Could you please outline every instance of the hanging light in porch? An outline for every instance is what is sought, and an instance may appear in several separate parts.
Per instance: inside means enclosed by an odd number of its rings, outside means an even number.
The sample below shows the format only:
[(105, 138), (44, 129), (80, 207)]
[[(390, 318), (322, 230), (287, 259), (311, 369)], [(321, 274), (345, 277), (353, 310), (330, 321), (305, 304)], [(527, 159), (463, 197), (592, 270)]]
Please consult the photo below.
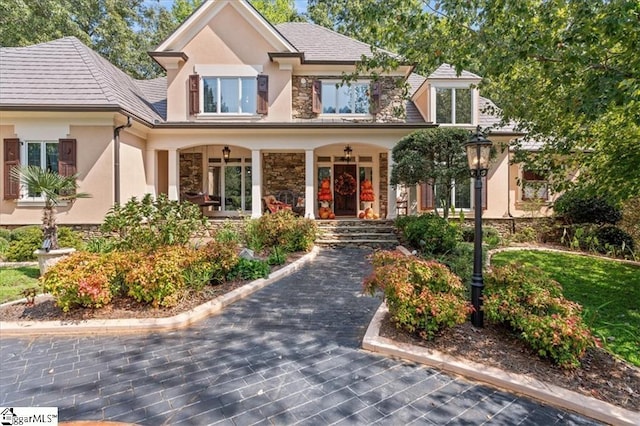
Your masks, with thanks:
[(229, 161), (230, 157), (230, 153), (231, 151), (229, 147), (228, 146), (224, 146), (224, 147), (222, 150), (223, 158), (225, 163), (227, 163)]
[(346, 145), (346, 146), (344, 149), (344, 157), (347, 163), (349, 163), (352, 157), (352, 151), (353, 151), (350, 145)]

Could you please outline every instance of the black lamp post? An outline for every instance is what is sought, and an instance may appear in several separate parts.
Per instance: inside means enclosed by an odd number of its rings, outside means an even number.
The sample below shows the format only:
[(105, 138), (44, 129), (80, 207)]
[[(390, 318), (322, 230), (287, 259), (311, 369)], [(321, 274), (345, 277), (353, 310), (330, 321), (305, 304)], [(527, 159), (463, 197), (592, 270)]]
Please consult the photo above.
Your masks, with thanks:
[(346, 145), (346, 146), (344, 149), (344, 157), (347, 163), (349, 163), (351, 159), (352, 155), (352, 151), (353, 151), (350, 145)]
[(228, 146), (224, 146), (223, 150), (222, 150), (224, 162), (226, 163), (229, 161), (230, 157), (230, 153), (231, 151), (229, 147)]
[(474, 193), (475, 212), (474, 214), (475, 222), (474, 253), (474, 266), (471, 284), (471, 297), (474, 310), (471, 316), (471, 321), (474, 327), (483, 327), (482, 294), (484, 286), (482, 272), (482, 178), (486, 176), (488, 171), (492, 142), (484, 137), (481, 131), (481, 127), (478, 126), (465, 145), (470, 171), (471, 178), (475, 178)]

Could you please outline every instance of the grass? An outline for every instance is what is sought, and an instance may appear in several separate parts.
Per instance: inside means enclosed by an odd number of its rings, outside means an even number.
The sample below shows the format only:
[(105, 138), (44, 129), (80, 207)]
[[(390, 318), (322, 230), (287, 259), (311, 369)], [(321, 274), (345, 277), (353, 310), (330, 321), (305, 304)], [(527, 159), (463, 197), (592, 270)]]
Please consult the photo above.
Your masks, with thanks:
[(594, 334), (601, 339), (605, 348), (634, 365), (640, 366), (640, 292), (640, 267), (604, 259), (553, 252), (535, 251), (508, 251), (495, 254), (491, 264), (500, 265), (513, 261), (536, 266), (544, 270), (563, 286), (563, 293), (565, 297), (582, 305), (584, 309), (584, 318)]
[(38, 266), (25, 266), (23, 267), (10, 268), (5, 267), (0, 268), (0, 303), (3, 303), (19, 299), (23, 297), (22, 292), (29, 288), (40, 288), (38, 279), (39, 275), (39, 270)]

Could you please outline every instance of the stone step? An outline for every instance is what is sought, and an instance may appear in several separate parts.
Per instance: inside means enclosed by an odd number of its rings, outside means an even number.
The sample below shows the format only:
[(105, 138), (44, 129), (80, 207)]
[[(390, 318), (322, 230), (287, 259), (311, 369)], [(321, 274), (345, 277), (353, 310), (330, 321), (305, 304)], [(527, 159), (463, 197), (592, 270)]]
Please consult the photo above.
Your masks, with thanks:
[(319, 240), (356, 240), (360, 239), (373, 240), (393, 240), (397, 241), (395, 234), (385, 233), (356, 232), (352, 232), (348, 233), (324, 233), (320, 235)]
[(369, 240), (353, 240), (349, 241), (333, 240), (329, 240), (325, 241), (316, 241), (316, 245), (323, 247), (362, 247), (380, 249), (395, 249), (399, 244), (397, 240), (393, 241)]

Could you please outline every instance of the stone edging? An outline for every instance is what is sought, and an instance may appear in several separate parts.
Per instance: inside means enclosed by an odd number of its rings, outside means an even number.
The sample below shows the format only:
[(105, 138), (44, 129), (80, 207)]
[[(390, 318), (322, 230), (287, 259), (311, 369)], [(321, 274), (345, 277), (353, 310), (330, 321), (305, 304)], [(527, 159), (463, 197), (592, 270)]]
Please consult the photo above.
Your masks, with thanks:
[(621, 425), (640, 425), (640, 413), (631, 411), (554, 385), (549, 384), (527, 376), (511, 373), (464, 359), (454, 357), (440, 352), (417, 346), (399, 342), (379, 336), (380, 326), (388, 310), (384, 301), (370, 323), (362, 343), (363, 349), (389, 356), (394, 356), (430, 366), (451, 373), (458, 374), (471, 379), (480, 381), (505, 390), (527, 396), (557, 407), (575, 412), (608, 424)]
[(312, 251), (290, 264), (270, 274), (268, 278), (256, 280), (190, 310), (171, 317), (157, 318), (89, 320), (77, 321), (30, 321), (0, 322), (0, 338), (46, 335), (133, 333), (168, 331), (184, 328), (197, 322), (211, 315), (219, 313), (223, 308), (271, 284), (277, 280), (298, 270), (305, 264), (313, 260), (319, 252), (319, 248), (315, 246)]

